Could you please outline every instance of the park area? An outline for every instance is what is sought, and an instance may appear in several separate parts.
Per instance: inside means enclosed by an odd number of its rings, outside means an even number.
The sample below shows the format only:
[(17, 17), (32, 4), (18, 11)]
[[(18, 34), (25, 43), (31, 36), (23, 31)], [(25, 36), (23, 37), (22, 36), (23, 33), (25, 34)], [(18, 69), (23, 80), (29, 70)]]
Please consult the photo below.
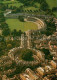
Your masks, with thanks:
[(46, 0), (46, 1), (48, 4), (51, 10), (53, 7), (57, 7), (57, 0)]
[(21, 2), (20, 2), (16, 0), (14, 1), (0, 1), (0, 3), (2, 3), (6, 5), (8, 5), (8, 7), (12, 7), (10, 6), (14, 7), (12, 6), (19, 7), (23, 5)]
[[(8, 4), (9, 8), (10, 6), (14, 6), (19, 7), (23, 5), (24, 4), (16, 0), (12, 0), (6, 1), (8, 0), (4, 1), (1, 0), (0, 3)], [(48, 4), (50, 9), (54, 8), (52, 7), (57, 7), (57, 3), (56, 0), (46, 0), (46, 1)], [(35, 2), (35, 4), (33, 5), (37, 6), (38, 9), (40, 6), (40, 4)], [(29, 9), (35, 10), (35, 7), (30, 7), (30, 5), (28, 9), (31, 10)], [(25, 7), (25, 9), (26, 9), (26, 8)]]
[(17, 19), (7, 19), (6, 22), (11, 30), (16, 29), (18, 32), (18, 30), (22, 30), (23, 32), (29, 30), (37, 30), (38, 28), (37, 24), (36, 24), (33, 22), (22, 22)]
[[(48, 4), (50, 9), (54, 8), (52, 7), (57, 7), (57, 0), (46, 0), (46, 1)], [(57, 12), (54, 12), (54, 13), (56, 16), (57, 18)]]
[[(3, 4), (8, 5), (8, 8), (15, 7), (20, 8), (22, 6), (24, 11), (25, 9), (26, 11), (30, 10), (35, 11), (33, 10), (38, 10), (38, 14), (45, 14), (45, 12), (43, 11), (39, 11), (41, 4), (37, 2), (36, 1), (32, 7), (32, 5), (28, 6), (24, 6), (24, 3), (20, 2), (22, 1), (14, 0), (8, 0), (10, 1), (5, 0), (3, 1), (1, 0), (0, 3), (5, 3)], [(52, 10), (53, 7), (57, 7), (57, 3), (56, 0), (46, 0), (46, 2), (47, 2), (50, 9)], [(57, 12), (53, 12), (55, 15), (57, 18)]]
[[(25, 5), (19, 1), (15, 0), (10, 0), (8, 1), (0, 1), (0, 3), (2, 3), (8, 5), (8, 7), (15, 7), (20, 8), (18, 7)], [(37, 7), (36, 9), (33, 5), (33, 8), (32, 6), (26, 7), (24, 7), (24, 10), (37, 10), (38, 7), (39, 8), (40, 6), (40, 4), (39, 3), (35, 3), (35, 6), (38, 6)]]

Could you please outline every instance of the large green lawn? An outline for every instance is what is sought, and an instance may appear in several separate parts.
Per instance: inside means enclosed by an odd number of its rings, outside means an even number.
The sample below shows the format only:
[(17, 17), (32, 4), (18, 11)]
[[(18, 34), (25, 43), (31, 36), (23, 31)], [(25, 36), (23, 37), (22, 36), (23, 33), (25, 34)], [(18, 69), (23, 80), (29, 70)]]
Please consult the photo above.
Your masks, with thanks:
[(53, 7), (57, 7), (57, 0), (46, 0), (51, 10)]
[[(48, 4), (50, 9), (54, 8), (52, 7), (57, 7), (57, 0), (46, 0)], [(54, 12), (54, 13), (56, 16), (57, 18), (57, 12)]]
[[(10, 0), (8, 1), (0, 1), (0, 3), (8, 4), (8, 7), (13, 6), (19, 7), (23, 5), (24, 4), (16, 0), (12, 1)], [(36, 8), (32, 6), (28, 7), (24, 7), (24, 10), (37, 10), (40, 6), (40, 4), (39, 3), (35, 3), (35, 5), (38, 7)]]
[(16, 3), (12, 3), (7, 6), (10, 6), (8, 7), (13, 6), (19, 7), (24, 4), (17, 2)]
[(19, 6), (24, 5), (22, 3), (16, 0), (14, 1), (0, 1), (0, 3), (8, 4), (9, 8), (11, 6), (21, 7)]
[[(9, 4), (7, 5), (12, 6), (10, 5), (18, 7), (22, 5), (22, 3), (20, 3), (20, 2), (16, 0), (12, 1), (11, 0), (9, 1), (0, 1), (0, 3)], [(46, 0), (46, 1), (48, 4), (50, 8), (51, 10), (52, 8), (57, 6), (57, 0)], [(35, 3), (36, 6), (39, 7), (40, 7), (40, 4), (39, 3)], [(18, 4), (18, 2), (19, 2), (19, 3)]]
[(6, 22), (9, 26), (9, 27), (12, 31), (14, 29), (18, 30), (22, 30), (23, 32), (29, 30), (34, 30), (38, 29), (37, 25), (35, 23), (31, 22), (21, 22), (17, 19), (7, 19)]

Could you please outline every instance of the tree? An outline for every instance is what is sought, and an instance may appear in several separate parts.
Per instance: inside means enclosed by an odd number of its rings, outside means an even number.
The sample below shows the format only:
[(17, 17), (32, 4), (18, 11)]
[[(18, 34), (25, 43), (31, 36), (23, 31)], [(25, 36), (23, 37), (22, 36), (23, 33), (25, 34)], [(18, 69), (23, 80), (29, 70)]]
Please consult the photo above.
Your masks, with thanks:
[(4, 37), (0, 35), (0, 42), (3, 42), (4, 41)]
[(0, 43), (0, 56), (4, 55), (5, 53), (5, 51), (4, 51), (6, 48), (6, 43), (4, 41)]
[(51, 52), (47, 49), (44, 48), (40, 50), (43, 51), (45, 55), (45, 58), (50, 60), (54, 57), (49, 53)]
[(44, 0), (34, 0), (37, 2), (41, 4), (42, 3), (46, 1)]
[(5, 20), (3, 13), (4, 12), (0, 12), (0, 22), (4, 22)]
[(7, 25), (4, 21), (4, 23), (1, 23), (0, 27), (3, 29), (8, 28), (9, 28), (8, 25), (8, 23)]
[(17, 31), (18, 30), (14, 29), (11, 34), (14, 36), (17, 36)]
[(48, 49), (43, 48), (42, 51), (43, 51), (45, 55), (49, 55), (50, 53)]
[(46, 2), (42, 2), (44, 3), (41, 3), (40, 9), (44, 10), (42, 11), (47, 11), (49, 8), (48, 4)]
[(57, 7), (53, 7), (52, 10), (52, 11), (57, 12)]
[(19, 16), (18, 19), (22, 22), (24, 22), (24, 17), (23, 16)]
[(57, 80), (57, 76), (55, 75), (53, 76), (52, 76), (51, 80)]
[(12, 48), (12, 44), (7, 44), (7, 48), (10, 49)]
[(32, 55), (33, 57), (33, 52), (31, 50), (27, 49), (25, 50), (23, 50), (22, 53), (22, 59), (23, 59), (27, 61), (32, 61), (33, 59)]
[(4, 28), (6, 29), (3, 29), (2, 33), (5, 37), (6, 36), (10, 35), (10, 29), (9, 28)]
[(23, 33), (20, 29), (17, 33), (17, 36), (21, 36), (22, 32)]
[(47, 27), (46, 31), (47, 29), (46, 34), (47, 36), (52, 34), (54, 34), (52, 33), (56, 31), (56, 27), (54, 21), (53, 23), (53, 19), (49, 19), (51, 20), (47, 22), (48, 21), (45, 21), (47, 25)]

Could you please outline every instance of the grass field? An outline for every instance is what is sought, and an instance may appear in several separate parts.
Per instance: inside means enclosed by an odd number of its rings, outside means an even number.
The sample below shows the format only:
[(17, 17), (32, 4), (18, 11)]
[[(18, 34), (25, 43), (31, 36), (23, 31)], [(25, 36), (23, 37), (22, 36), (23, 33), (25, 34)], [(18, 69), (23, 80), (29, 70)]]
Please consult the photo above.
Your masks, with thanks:
[(24, 10), (38, 10), (38, 8), (32, 7), (25, 7)]
[[(24, 7), (24, 10), (38, 10), (40, 8), (40, 4), (38, 3), (34, 3), (34, 6), (28, 6), (30, 7), (26, 6), (28, 7)], [(35, 8), (35, 6), (36, 6), (36, 7)]]
[(17, 19), (7, 19), (6, 22), (9, 26), (9, 27), (12, 31), (14, 29), (18, 30), (22, 30), (23, 32), (29, 30), (34, 30), (38, 29), (37, 25), (35, 23), (31, 22), (21, 22)]
[[(14, 6), (18, 7), (22, 5), (23, 5), (23, 4), (19, 2), (19, 4), (17, 0), (11, 1), (12, 0), (8, 1), (0, 1), (0, 3), (8, 4), (10, 6)], [(46, 1), (48, 4), (50, 8), (51, 10), (52, 8), (57, 6), (57, 0), (46, 0)], [(40, 4), (39, 3), (35, 3), (36, 6), (39, 7), (40, 7)]]
[[(19, 7), (23, 5), (24, 4), (16, 0), (13, 1), (10, 0), (10, 1), (0, 1), (0, 3), (8, 4), (8, 7), (11, 7), (11, 6), (16, 6), (16, 7)], [(35, 1), (34, 6), (24, 7), (24, 10), (39, 10), (40, 7), (40, 4), (35, 2)], [(57, 0), (46, 0), (46, 2), (48, 3), (50, 9), (52, 9), (52, 8), (57, 6)], [(40, 12), (40, 11), (38, 12), (38, 14), (46, 14), (44, 12)], [(54, 14), (57, 16), (57, 12), (54, 12)], [(35, 6), (37, 6), (35, 7)]]
[(48, 4), (51, 10), (53, 7), (57, 7), (57, 0), (46, 0), (46, 1)]
[[(53, 7), (57, 7), (57, 0), (46, 0), (51, 10)], [(54, 12), (54, 13), (56, 16), (57, 18), (57, 12)]]
[(8, 4), (9, 8), (11, 6), (14, 6), (19, 7), (23, 5), (23, 4), (16, 0), (14, 1), (0, 1), (0, 3)]
[(14, 6), (19, 7), (23, 5), (22, 3), (16, 2), (17, 3), (12, 3), (7, 6), (11, 7), (9, 6)]
[[(11, 0), (9, 1), (0, 1), (0, 3), (8, 4), (8, 7), (13, 6), (19, 7), (23, 5), (24, 4), (16, 0), (12, 1)], [(24, 10), (37, 10), (40, 6), (40, 4), (39, 3), (35, 3), (35, 5), (37, 8), (34, 7), (34, 6), (30, 7), (32, 6), (28, 7), (24, 7)]]
[(0, 3), (5, 3), (3, 4), (10, 3), (8, 4), (12, 3), (17, 2), (16, 0), (14, 1), (0, 1)]

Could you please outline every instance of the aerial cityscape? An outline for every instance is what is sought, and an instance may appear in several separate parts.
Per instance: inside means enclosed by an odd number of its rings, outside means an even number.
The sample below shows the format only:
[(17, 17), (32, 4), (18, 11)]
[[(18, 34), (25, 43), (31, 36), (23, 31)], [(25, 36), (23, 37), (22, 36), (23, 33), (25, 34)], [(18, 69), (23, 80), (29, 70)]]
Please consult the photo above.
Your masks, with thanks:
[(57, 80), (57, 0), (0, 0), (0, 80)]

